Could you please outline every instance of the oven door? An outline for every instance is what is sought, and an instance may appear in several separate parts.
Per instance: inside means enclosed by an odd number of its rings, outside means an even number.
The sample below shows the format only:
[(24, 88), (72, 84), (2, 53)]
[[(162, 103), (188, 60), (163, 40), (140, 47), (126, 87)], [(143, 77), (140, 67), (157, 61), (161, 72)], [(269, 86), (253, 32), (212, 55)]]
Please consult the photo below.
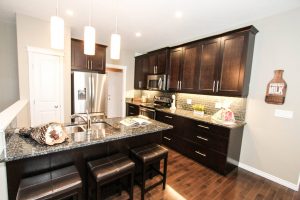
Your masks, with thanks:
[(147, 117), (151, 119), (155, 119), (156, 117), (156, 111), (152, 109), (141, 107), (140, 108), (140, 115)]

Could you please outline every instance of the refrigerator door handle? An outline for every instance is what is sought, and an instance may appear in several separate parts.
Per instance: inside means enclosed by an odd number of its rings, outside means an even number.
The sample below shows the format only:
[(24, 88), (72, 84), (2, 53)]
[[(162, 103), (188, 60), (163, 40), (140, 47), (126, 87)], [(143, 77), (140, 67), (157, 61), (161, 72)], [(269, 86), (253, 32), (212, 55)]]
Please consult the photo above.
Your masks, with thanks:
[(91, 112), (94, 112), (94, 108), (95, 94), (94, 95), (95, 91), (94, 92), (95, 88), (95, 81), (93, 76), (91, 76), (91, 92), (92, 90), (91, 95)]

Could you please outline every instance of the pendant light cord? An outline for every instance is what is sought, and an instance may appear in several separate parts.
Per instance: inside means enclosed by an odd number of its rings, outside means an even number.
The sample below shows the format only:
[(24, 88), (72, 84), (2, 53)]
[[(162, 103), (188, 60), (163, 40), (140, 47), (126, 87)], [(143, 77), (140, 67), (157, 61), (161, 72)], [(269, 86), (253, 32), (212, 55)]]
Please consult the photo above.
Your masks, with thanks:
[(114, 6), (115, 10), (114, 8), (115, 12), (115, 21), (116, 33), (118, 33), (118, 18), (117, 14), (118, 10), (117, 7), (118, 3), (117, 5), (117, 0), (115, 0), (115, 5)]
[(59, 1), (57, 0), (56, 3), (56, 16), (60, 15), (59, 14)]
[(89, 20), (89, 26), (91, 26), (92, 12), (92, 0), (90, 0), (90, 7)]

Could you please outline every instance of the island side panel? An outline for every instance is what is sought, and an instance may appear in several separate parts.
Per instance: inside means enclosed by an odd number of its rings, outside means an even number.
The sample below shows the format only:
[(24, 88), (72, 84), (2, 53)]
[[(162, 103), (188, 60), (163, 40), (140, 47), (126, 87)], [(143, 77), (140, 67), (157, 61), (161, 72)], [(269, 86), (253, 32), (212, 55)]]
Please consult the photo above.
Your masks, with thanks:
[(108, 142), (102, 143), (70, 150), (63, 151), (40, 156), (12, 161), (6, 163), (7, 168), (8, 186), (8, 194), (10, 200), (15, 200), (20, 182), (22, 178), (31, 176), (53, 170), (57, 169), (74, 164), (77, 168), (81, 176), (83, 183), (83, 189), (85, 197), (87, 196), (87, 187), (88, 183), (87, 170), (87, 162), (91, 160), (97, 159), (117, 152), (121, 152), (129, 155), (129, 152), (132, 148), (145, 145), (152, 143), (156, 143), (161, 144), (162, 140), (162, 132), (156, 132), (143, 135), (136, 136)]

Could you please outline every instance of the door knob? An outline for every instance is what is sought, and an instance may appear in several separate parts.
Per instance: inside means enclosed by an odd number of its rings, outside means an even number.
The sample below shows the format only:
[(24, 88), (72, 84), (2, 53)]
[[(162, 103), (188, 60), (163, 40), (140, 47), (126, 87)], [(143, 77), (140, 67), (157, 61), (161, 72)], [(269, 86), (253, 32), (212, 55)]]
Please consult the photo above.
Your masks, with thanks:
[(56, 105), (53, 107), (57, 109), (58, 107), (58, 105)]

